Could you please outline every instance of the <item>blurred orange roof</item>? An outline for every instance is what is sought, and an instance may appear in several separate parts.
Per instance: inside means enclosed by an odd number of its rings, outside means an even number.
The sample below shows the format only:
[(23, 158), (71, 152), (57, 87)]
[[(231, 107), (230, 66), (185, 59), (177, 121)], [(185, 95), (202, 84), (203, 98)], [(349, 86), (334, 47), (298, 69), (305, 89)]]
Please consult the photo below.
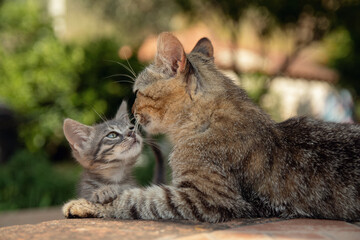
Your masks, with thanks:
[[(186, 53), (190, 52), (200, 38), (206, 37), (210, 39), (214, 47), (214, 52), (215, 62), (220, 69), (236, 69), (242, 72), (261, 72), (270, 75), (276, 74), (286, 60), (286, 55), (280, 52), (269, 54), (261, 55), (259, 50), (253, 49), (241, 48), (228, 41), (224, 40), (211, 31), (205, 24), (199, 24), (184, 30), (173, 32), (183, 45)], [(291, 63), (285, 72), (285, 75), (294, 78), (301, 78), (310, 80), (327, 81), (325, 82), (336, 83), (339, 77), (336, 71), (318, 63), (310, 57), (299, 54), (297, 58)], [(144, 40), (138, 51), (138, 59), (143, 62), (148, 62), (152, 61), (156, 53), (156, 48), (157, 36), (151, 35)], [(235, 65), (233, 59), (235, 59)]]

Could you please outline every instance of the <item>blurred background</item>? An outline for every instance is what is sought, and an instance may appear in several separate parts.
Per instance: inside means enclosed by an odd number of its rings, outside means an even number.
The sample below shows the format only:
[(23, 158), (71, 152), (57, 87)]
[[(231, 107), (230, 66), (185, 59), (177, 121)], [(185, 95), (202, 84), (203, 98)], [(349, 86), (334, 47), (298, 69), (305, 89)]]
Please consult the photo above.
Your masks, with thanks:
[[(275, 120), (280, 121), (296, 115), (307, 115), (327, 121), (344, 122), (359, 122), (360, 115), (360, 0), (231, 0), (225, 1), (201, 0), (0, 0), (0, 211), (58, 205), (75, 196), (75, 187), (80, 175), (81, 169), (71, 156), (69, 147), (62, 132), (62, 121), (68, 117), (86, 124), (102, 122), (97, 113), (112, 118), (122, 100), (127, 99), (131, 105), (135, 99), (131, 91), (133, 75), (123, 65), (130, 66), (137, 74), (154, 58), (157, 35), (163, 31), (172, 31), (180, 40), (188, 53), (200, 38), (208, 37), (214, 45), (216, 65), (238, 84), (247, 90), (251, 98), (267, 111)], [(155, 158), (150, 148), (146, 146), (134, 173), (142, 186), (150, 183), (152, 178)], [(156, 136), (165, 159), (172, 148), (163, 136)]]

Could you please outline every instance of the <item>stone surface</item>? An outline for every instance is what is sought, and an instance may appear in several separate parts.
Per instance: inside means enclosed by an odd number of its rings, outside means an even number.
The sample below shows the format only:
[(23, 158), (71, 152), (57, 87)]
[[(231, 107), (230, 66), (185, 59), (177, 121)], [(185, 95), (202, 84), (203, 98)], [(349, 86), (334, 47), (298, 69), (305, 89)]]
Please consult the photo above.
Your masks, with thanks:
[(46, 221), (64, 219), (64, 217), (61, 211), (61, 207), (53, 207), (49, 208), (31, 209), (5, 212), (0, 212), (0, 227), (15, 225), (30, 224), (34, 224)]
[[(350, 223), (338, 221), (307, 219), (301, 219), (285, 220), (273, 218), (267, 219), (241, 219), (224, 223), (214, 224), (193, 222), (189, 221), (153, 221), (131, 220), (97, 219), (90, 218), (86, 219), (64, 219), (56, 209), (43, 210), (37, 211), (31, 210), (19, 212), (0, 214), (0, 223), (6, 222), (6, 216), (9, 220), (7, 224), (14, 223), (17, 217), (18, 224), (22, 222), (30, 222), (35, 224), (15, 225), (4, 227), (0, 227), (0, 240), (16, 240), (20, 239), (25, 240), (60, 240), (64, 239), (85, 240), (97, 239), (107, 240), (124, 239), (129, 240), (142, 239), (150, 239), (168, 240), (172, 239), (183, 240), (218, 240), (223, 239), (230, 240), (234, 239), (265, 240), (302, 240), (306, 239), (321, 240), (332, 240), (336, 239), (345, 240), (360, 240), (360, 227), (359, 223)], [(60, 218), (60, 220), (47, 221), (38, 223), (38, 222), (50, 218)]]
[(280, 221), (277, 219), (243, 219), (225, 223), (215, 224), (202, 223), (186, 221), (144, 221), (138, 220), (134, 221), (128, 220), (98, 219), (68, 219), (49, 221), (37, 224), (18, 225), (0, 228), (0, 240), (31, 239), (37, 240), (48, 239), (76, 239), (80, 240), (93, 239), (102, 239), (106, 240), (119, 239), (172, 239), (201, 233), (210, 232), (250, 225), (255, 224), (266, 223), (270, 221)]
[(342, 240), (360, 240), (360, 228), (355, 224), (339, 221), (307, 219), (294, 219), (292, 220), (288, 220), (255, 224), (255, 225), (242, 226), (224, 230), (207, 233), (193, 235), (189, 237), (184, 237), (177, 240), (200, 240), (204, 239), (209, 240), (216, 240), (223, 239), (230, 240), (235, 239), (239, 240), (244, 239), (255, 240), (301, 240), (305, 239), (310, 240), (333, 240), (337, 239)]

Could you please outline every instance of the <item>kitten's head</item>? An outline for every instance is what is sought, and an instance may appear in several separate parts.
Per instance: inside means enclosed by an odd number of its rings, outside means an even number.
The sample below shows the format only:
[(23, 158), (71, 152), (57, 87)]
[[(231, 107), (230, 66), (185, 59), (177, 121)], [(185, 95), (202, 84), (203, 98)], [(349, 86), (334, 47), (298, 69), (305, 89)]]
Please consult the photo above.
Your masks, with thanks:
[(140, 153), (142, 148), (142, 138), (136, 132), (128, 117), (126, 101), (124, 101), (119, 108), (115, 118), (93, 126), (88, 126), (71, 119), (66, 119), (64, 122), (63, 128), (65, 136), (71, 146), (73, 155), (78, 162), (85, 168), (90, 169), (94, 169), (107, 164), (108, 166), (133, 164)]
[[(187, 118), (191, 118), (196, 112), (198, 108), (204, 108), (204, 101), (213, 105), (212, 100), (217, 96), (224, 93), (223, 89), (223, 75), (220, 76), (214, 64), (213, 53), (213, 47), (210, 41), (206, 38), (199, 40), (193, 50), (187, 56), (182, 45), (177, 38), (170, 33), (163, 33), (159, 35), (157, 46), (157, 52), (154, 63), (150, 65), (137, 77), (133, 89), (137, 96), (133, 109), (134, 114), (139, 123), (143, 126), (145, 130), (151, 133), (166, 133), (168, 129), (172, 129), (174, 126), (185, 123)], [(212, 107), (208, 105), (206, 108)]]

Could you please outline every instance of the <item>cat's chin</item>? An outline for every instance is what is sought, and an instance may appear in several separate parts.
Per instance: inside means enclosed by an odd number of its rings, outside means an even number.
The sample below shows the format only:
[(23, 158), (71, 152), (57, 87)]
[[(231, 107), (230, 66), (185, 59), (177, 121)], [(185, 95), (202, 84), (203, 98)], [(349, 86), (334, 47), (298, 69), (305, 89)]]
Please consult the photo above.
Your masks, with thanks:
[(162, 131), (158, 128), (150, 126), (143, 126), (142, 128), (148, 133), (152, 135), (161, 134), (165, 132)]
[(160, 125), (162, 124), (155, 124), (151, 121), (150, 120), (147, 124), (141, 125), (143, 130), (147, 132), (147, 133), (152, 135), (161, 134), (165, 133), (165, 132), (162, 126)]

